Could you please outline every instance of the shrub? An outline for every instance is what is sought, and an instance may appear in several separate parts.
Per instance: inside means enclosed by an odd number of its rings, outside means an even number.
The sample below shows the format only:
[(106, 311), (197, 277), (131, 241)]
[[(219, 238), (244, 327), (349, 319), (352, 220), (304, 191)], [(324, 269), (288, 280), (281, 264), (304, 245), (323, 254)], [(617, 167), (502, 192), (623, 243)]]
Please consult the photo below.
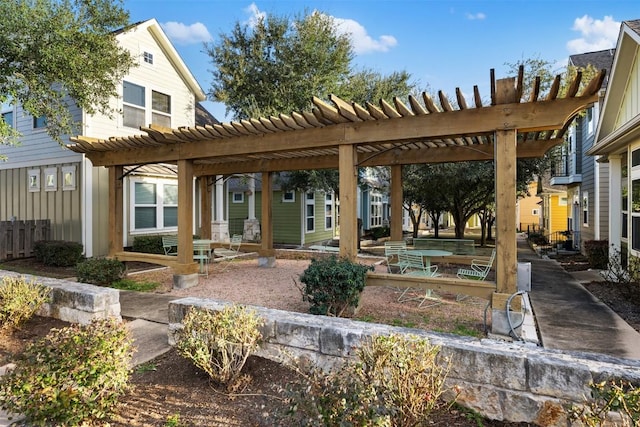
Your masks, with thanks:
[(48, 266), (63, 267), (70, 267), (75, 265), (82, 259), (83, 247), (80, 243), (65, 241), (39, 241), (34, 243), (34, 255), (36, 260)]
[(125, 265), (121, 262), (115, 259), (97, 258), (91, 258), (79, 263), (76, 267), (77, 278), (79, 282), (107, 286), (123, 277), (125, 269)]
[(528, 235), (528, 239), (532, 244), (539, 245), (543, 246), (548, 244), (549, 243), (547, 238), (541, 233), (537, 232), (533, 232)]
[(589, 240), (584, 243), (586, 257), (588, 258), (589, 263), (592, 268), (604, 270), (607, 269), (609, 260), (609, 255), (608, 251), (609, 249), (607, 240)]
[(149, 253), (154, 254), (164, 254), (164, 250), (162, 240), (162, 236), (158, 235), (154, 235), (150, 236), (138, 236), (134, 238), (132, 250), (135, 252)]
[(449, 365), (447, 361), (441, 366), (436, 363), (439, 347), (430, 345), (427, 339), (411, 336), (392, 335), (388, 336), (377, 336), (364, 343), (357, 353), (357, 360), (349, 360), (338, 369), (326, 374), (318, 368), (311, 368), (298, 365), (294, 366), (302, 375), (302, 379), (285, 390), (290, 409), (288, 417), (295, 419), (297, 425), (322, 426), (365, 426), (412, 426), (426, 424), (429, 414), (443, 404), (441, 398)]
[(355, 263), (347, 259), (339, 259), (334, 256), (321, 259), (312, 259), (310, 265), (300, 276), (300, 280), (304, 285), (301, 289), (303, 300), (310, 303), (310, 313), (315, 314), (338, 316), (343, 316), (348, 308), (354, 308), (358, 306), (361, 293), (364, 289), (367, 271), (372, 271), (374, 267)]
[(591, 392), (591, 397), (582, 408), (574, 407), (570, 409), (570, 421), (578, 421), (588, 427), (605, 426), (611, 411), (617, 412), (620, 418), (615, 425), (626, 426), (640, 426), (640, 389), (627, 381), (620, 381), (610, 380), (590, 384)]
[(373, 239), (378, 240), (381, 238), (390, 236), (390, 228), (387, 226), (381, 226), (383, 227), (378, 227), (370, 229), (370, 233)]
[(3, 277), (0, 289), (0, 325), (4, 328), (14, 328), (18, 327), (31, 318), (32, 318), (44, 303), (48, 302), (50, 292), (48, 288), (33, 281), (28, 282), (25, 278), (9, 277)]
[(176, 346), (178, 352), (184, 357), (192, 361), (194, 365), (206, 372), (213, 379), (231, 389), (240, 377), (241, 371), (247, 359), (258, 347), (261, 336), (259, 329), (263, 322), (256, 312), (237, 305), (230, 305), (219, 311), (212, 311), (201, 309), (191, 309), (183, 320), (183, 329), (179, 335)]
[(120, 397), (128, 390), (129, 366), (132, 355), (132, 345), (128, 330), (125, 325), (113, 319), (101, 319), (86, 325), (74, 325), (60, 329), (54, 329), (44, 338), (30, 345), (16, 363), (16, 367), (0, 379), (0, 403), (3, 409), (11, 413), (24, 415), (29, 425), (43, 426), (47, 425), (74, 426), (89, 421), (104, 419), (108, 416)]

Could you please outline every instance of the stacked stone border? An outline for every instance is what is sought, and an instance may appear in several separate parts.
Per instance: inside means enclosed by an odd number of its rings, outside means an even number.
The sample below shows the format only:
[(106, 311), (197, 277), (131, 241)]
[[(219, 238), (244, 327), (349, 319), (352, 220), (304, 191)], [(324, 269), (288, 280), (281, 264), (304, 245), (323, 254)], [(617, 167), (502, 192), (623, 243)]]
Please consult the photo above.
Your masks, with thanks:
[(33, 281), (50, 288), (50, 299), (49, 303), (44, 304), (37, 314), (41, 316), (54, 318), (73, 323), (88, 324), (94, 319), (103, 318), (115, 318), (121, 321), (121, 309), (119, 299), (119, 291), (113, 288), (103, 287), (66, 280), (20, 274), (8, 271), (1, 271), (0, 276), (21, 277), (28, 281)]
[[(297, 313), (251, 306), (265, 321), (262, 331), (263, 342), (257, 355), (281, 362), (285, 357), (304, 358), (328, 370), (354, 354), (354, 350), (365, 339), (374, 335), (411, 334), (428, 338), (431, 343), (441, 347), (441, 355), (451, 360), (451, 368), (447, 381), (449, 387), (458, 386), (461, 392), (457, 399), (459, 403), (495, 420), (534, 423), (541, 426), (567, 426), (567, 408), (573, 405), (582, 405), (590, 394), (589, 384), (613, 378), (628, 380), (636, 384), (640, 383), (640, 361), (587, 353), (570, 353), (548, 350), (529, 344), (491, 340), (428, 332), (418, 329), (403, 328), (338, 318)], [(174, 345), (185, 315), (192, 307), (219, 311), (230, 302), (189, 297), (169, 302), (169, 344)]]

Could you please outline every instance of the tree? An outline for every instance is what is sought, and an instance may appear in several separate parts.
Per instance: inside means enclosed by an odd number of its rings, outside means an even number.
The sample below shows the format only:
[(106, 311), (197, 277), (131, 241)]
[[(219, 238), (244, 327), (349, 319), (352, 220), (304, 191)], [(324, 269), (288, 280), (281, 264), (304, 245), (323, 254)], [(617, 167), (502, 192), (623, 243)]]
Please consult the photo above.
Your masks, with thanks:
[[(117, 44), (115, 30), (128, 24), (128, 13), (123, 9), (121, 0), (12, 0), (0, 2), (0, 14), (2, 18), (0, 29), (0, 102), (12, 105), (20, 104), (27, 112), (35, 117), (45, 117), (49, 134), (60, 143), (62, 134), (70, 134), (76, 129), (68, 108), (74, 103), (89, 113), (113, 114), (108, 98), (117, 96), (118, 83), (134, 63), (130, 53)], [(0, 119), (0, 135), (5, 143), (15, 143), (18, 135), (4, 121)]]
[[(415, 84), (410, 81), (410, 75), (403, 71), (385, 76), (369, 69), (357, 70), (353, 67), (353, 49), (348, 35), (339, 33), (332, 17), (318, 12), (301, 14), (293, 18), (268, 14), (253, 25), (236, 23), (230, 34), (221, 34), (219, 40), (205, 45), (205, 49), (214, 67), (212, 85), (209, 94), (217, 101), (224, 102), (235, 119), (274, 115), (312, 109), (312, 96), (327, 98), (329, 94), (334, 94), (344, 99), (361, 103), (377, 101), (395, 96), (408, 96), (414, 89)], [(316, 170), (312, 171), (290, 171), (282, 182), (286, 190), (305, 190), (316, 189), (338, 191), (339, 174), (337, 170)]]

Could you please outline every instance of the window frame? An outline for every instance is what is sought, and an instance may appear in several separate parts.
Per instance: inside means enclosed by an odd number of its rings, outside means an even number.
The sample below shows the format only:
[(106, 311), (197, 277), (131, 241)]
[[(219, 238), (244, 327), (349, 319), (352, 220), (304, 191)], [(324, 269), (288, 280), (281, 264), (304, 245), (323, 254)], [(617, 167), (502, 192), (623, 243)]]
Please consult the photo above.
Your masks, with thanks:
[(152, 66), (154, 65), (154, 53), (150, 51), (146, 50), (144, 50), (142, 56), (143, 63), (147, 65)]
[(27, 183), (28, 191), (31, 192), (40, 192), (41, 186), (41, 169), (28, 169)]
[[(285, 203), (295, 203), (295, 199), (296, 199), (295, 195), (295, 191), (283, 191), (282, 194), (282, 202)], [(289, 199), (287, 198), (287, 194), (291, 194), (291, 198)]]
[(77, 186), (76, 181), (76, 168), (75, 164), (70, 166), (62, 166), (62, 187), (63, 191), (71, 191), (76, 190)]
[[(132, 177), (130, 180), (130, 196), (129, 198), (131, 207), (130, 212), (130, 234), (147, 234), (151, 232), (166, 231), (175, 231), (179, 227), (176, 225), (165, 225), (167, 216), (164, 208), (173, 208), (177, 209), (178, 205), (177, 196), (174, 204), (166, 201), (165, 186), (173, 186), (177, 188), (178, 185), (177, 180), (142, 177)], [(156, 226), (140, 228), (136, 227), (136, 207), (146, 208), (153, 207), (155, 211), (154, 219)], [(147, 184), (154, 185), (155, 189), (155, 199), (154, 203), (136, 203), (136, 184)]]
[(374, 228), (382, 226), (382, 195), (378, 193), (372, 193), (370, 197), (370, 205), (369, 228)]
[[(244, 192), (232, 192), (231, 201), (235, 204), (242, 204), (245, 202), (244, 197)], [(240, 196), (239, 199), (236, 199), (236, 196)]]
[(57, 191), (57, 167), (50, 168), (46, 168), (44, 171), (44, 187), (47, 192), (53, 191)]
[[(315, 194), (314, 192), (306, 192), (305, 195), (304, 211), (305, 225), (305, 234), (314, 233), (316, 230), (315, 221), (316, 217)], [(309, 210), (310, 206), (312, 210), (312, 215), (309, 215)], [(309, 227), (312, 223), (313, 227), (311, 230)], [(308, 197), (311, 196), (311, 198)]]
[[(147, 119), (146, 116), (146, 87), (123, 79), (122, 88), (123, 92), (122, 99), (123, 106), (122, 117), (124, 127), (139, 129), (141, 125), (144, 126)], [(142, 90), (142, 104), (137, 104), (133, 101), (127, 100), (126, 93), (125, 85), (130, 85), (134, 87), (138, 88)], [(127, 108), (143, 112), (142, 113), (142, 123), (134, 125), (128, 122), (126, 112)]]
[[(159, 125), (166, 127), (171, 128), (172, 117), (171, 110), (172, 112), (171, 103), (171, 96), (162, 92), (151, 89), (151, 123)], [(165, 110), (155, 108), (154, 97), (156, 94), (167, 98), (166, 101), (168, 111), (163, 111)], [(156, 117), (160, 117), (168, 120), (168, 123), (162, 121), (158, 121)]]
[(324, 222), (325, 226), (325, 231), (333, 230), (334, 220), (334, 212), (333, 193), (325, 193), (325, 200), (324, 204), (325, 208), (324, 212), (325, 220)]

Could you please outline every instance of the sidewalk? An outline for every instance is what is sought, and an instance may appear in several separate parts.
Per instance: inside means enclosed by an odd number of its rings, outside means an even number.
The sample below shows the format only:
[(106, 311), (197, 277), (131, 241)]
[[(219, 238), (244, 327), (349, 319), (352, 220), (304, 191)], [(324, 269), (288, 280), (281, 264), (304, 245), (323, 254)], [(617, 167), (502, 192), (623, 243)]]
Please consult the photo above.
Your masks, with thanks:
[(573, 273), (568, 273), (554, 260), (540, 258), (528, 245), (525, 237), (518, 237), (518, 262), (531, 262), (532, 288), (529, 296), (539, 333), (542, 346), (547, 349), (596, 353), (617, 357), (640, 360), (640, 334), (636, 331), (606, 305), (592, 296), (579, 282), (602, 280), (598, 273), (586, 271)]

